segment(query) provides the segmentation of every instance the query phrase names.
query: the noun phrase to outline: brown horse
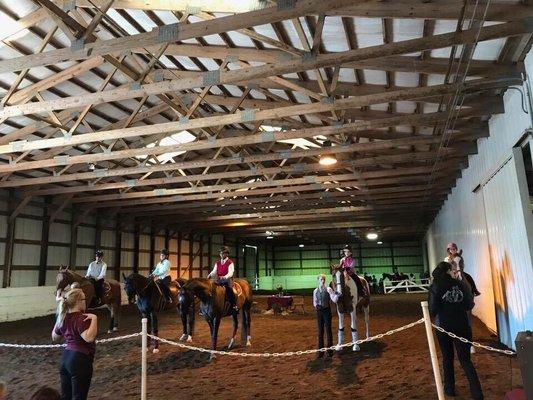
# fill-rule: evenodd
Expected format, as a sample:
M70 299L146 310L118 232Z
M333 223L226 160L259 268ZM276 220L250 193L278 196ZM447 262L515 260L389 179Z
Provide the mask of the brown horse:
M128 296L129 303L132 304L135 300L138 308L143 318L147 318L149 322L151 334L157 337L158 333L158 324L157 313L161 311L171 310L177 308L180 313L183 326L183 333L179 340L192 342L192 338L194 322L194 311L195 307L193 295L187 296L190 301L178 302L178 297L179 291L187 281L181 277L172 281L169 286L172 303L165 301L165 296L160 288L152 279L137 273L133 273L128 276L123 275L125 292ZM159 353L159 344L158 340L153 340L153 353Z
M349 313L351 321L351 331L352 341L355 342L358 338L356 323L357 319L357 310L362 309L364 313L366 333L367 338L369 335L369 312L370 296L363 296L358 293L357 284L337 265L331 265L332 275L332 287L340 296L337 302L337 310L339 319L338 338L337 350L340 350L344 340L344 315ZM363 277L359 277L367 292L370 293L368 282ZM352 348L353 351L359 351L360 347L355 343Z
M60 267L56 280L57 284L56 289L56 297L59 297L65 287L75 282L78 282L85 295L87 308L90 308L92 302L95 297L95 290L93 285L89 279L70 270L68 266L66 267ZM121 303L121 290L120 283L115 280L111 279L105 281L102 302L110 311L110 323L108 333L115 331L118 331L118 325Z
M226 289L222 286L207 278L193 278L184 285L180 290L180 294L179 299L180 303L187 303L191 301L191 296L196 296L200 301L200 309L210 328L212 349L216 351L219 326L222 317L231 315L233 320L233 334L227 349L233 348L238 328L238 311L234 309L226 298ZM241 339L247 346L251 346L251 337L250 333L251 321L252 291L250 284L244 279L234 279L234 288L237 288L236 299L237 297L237 308L241 310L242 325L241 332ZM215 358L212 353L210 359Z

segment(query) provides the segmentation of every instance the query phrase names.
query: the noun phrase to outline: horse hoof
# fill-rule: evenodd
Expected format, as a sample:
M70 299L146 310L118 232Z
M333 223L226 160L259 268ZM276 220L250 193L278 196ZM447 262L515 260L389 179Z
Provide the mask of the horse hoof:
M118 327L114 327L113 330L113 332L118 332L119 331Z
M337 345L335 348L336 351L338 352L342 350L342 346L341 345Z
M352 348L353 351L355 352L360 351L360 349L359 345L355 344L354 344Z
M155 354L159 353L159 349L158 348L154 348L152 351L153 354Z
M187 335L186 334L182 334L179 339L179 341L185 341L187 339Z
M193 336L189 335L187 337L187 343L192 343L193 341L192 337Z
M108 330L107 333L107 334L111 334L113 331L112 330Z
M216 360L216 356L215 354L211 354L210 353L209 362L212 362L215 358Z
M251 341L249 340L247 340L246 345L247 347L251 347Z
M233 348L235 343L234 339L231 339L229 345L228 344L228 349L232 349Z

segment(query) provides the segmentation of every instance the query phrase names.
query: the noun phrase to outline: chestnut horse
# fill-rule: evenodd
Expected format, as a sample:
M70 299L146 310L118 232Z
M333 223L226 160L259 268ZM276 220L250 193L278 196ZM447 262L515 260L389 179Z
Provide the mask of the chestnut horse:
M121 289L120 284L118 281L111 279L106 279L104 285L103 296L101 305L107 307L110 312L110 323L108 333L115 331L118 331L118 325L121 303ZM56 298L59 297L65 287L75 282L78 282L85 295L87 309L91 308L91 303L95 297L95 290L91 281L83 276L71 271L68 266L64 267L60 267L56 280L57 284L56 289Z
M357 309L361 307L364 313L366 336L369 337L369 312L370 296L362 297L358 292L357 286L353 280L337 265L332 265L332 285L334 290L340 295L337 304L337 310L339 319L338 338L337 350L341 350L341 346L344 342L344 315L349 313L350 317L352 342L355 342L358 338L357 328L356 324L357 318ZM370 293L368 282L362 277L360 277L362 283L366 288L368 293ZM353 344L352 351L360 351L359 345Z
M133 273L126 277L123 273L125 289L130 305L136 300L137 306L143 318L147 318L149 322L151 334L157 336L158 334L158 325L157 312L177 308L180 313L183 326L183 333L179 340L192 342L192 338L194 322L194 300L193 296L186 296L192 301L188 302L178 303L178 296L179 290L187 281L182 278L171 281L169 286L172 300L172 304L165 301L165 296L153 280L137 273ZM159 353L159 344L157 340L153 340L153 353Z
M184 285L180 290L179 301L184 304L191 302L191 296L196 296L200 301L200 309L210 328L212 349L216 351L218 334L221 318L227 316L231 315L233 324L233 334L227 349L233 348L238 328L238 311L232 308L226 297L226 289L222 286L207 278L193 278ZM251 346L251 338L250 334L251 320L252 292L250 284L244 279L234 279L234 284L241 290L236 294L237 302L237 308L241 310L242 325L241 330L241 340L247 346ZM215 358L212 353L210 359Z

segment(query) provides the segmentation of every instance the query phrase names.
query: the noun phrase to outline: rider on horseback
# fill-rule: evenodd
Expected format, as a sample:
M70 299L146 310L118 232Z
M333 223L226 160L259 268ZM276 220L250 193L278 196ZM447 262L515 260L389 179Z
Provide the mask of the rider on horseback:
M170 271L171 269L171 264L169 260L169 251L166 249L162 249L160 253L160 262L156 265L154 269L150 275L159 286L164 293L163 294L167 302L172 303L172 299L169 286L171 281Z
M235 311L237 308L235 295L233 291L233 285L234 265L233 261L229 257L229 248L223 245L220 249L220 260L215 263L213 270L209 273L208 278L215 277L220 285L224 286L226 290L226 297Z
M345 245L343 249L344 257L341 258L339 266L344 269L345 272L352 278L355 283L357 287L358 291L361 295L360 297L364 297L368 295L367 291L358 275L356 273L355 268L355 264L356 266L355 260L352 256L352 249L350 245Z
M107 266L103 259L104 254L102 250L97 250L95 254L95 261L92 261L89 265L86 274L86 278L90 279L93 284L95 291L95 306L100 306L103 302L103 286L105 278Z

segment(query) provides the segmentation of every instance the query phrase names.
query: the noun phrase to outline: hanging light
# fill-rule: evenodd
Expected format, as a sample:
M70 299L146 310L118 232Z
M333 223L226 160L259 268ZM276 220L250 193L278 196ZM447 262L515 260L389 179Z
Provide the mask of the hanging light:
M326 166L333 165L337 163L337 160L333 153L327 153L322 155L321 155L319 160L319 164ZM331 147L331 141L329 140L325 140L322 144L324 148Z
M376 240L378 238L378 234L374 232L369 232L368 234L367 232L366 238L369 240Z

